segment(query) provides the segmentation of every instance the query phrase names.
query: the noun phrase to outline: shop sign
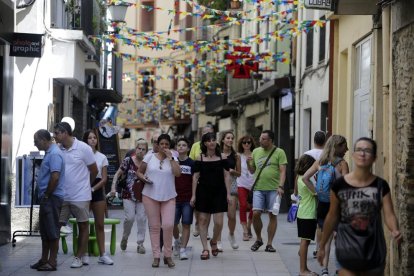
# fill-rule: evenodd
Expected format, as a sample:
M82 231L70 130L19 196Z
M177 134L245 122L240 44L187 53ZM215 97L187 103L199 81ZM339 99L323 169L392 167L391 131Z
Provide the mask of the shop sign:
M20 33L13 33L12 37L12 41L10 47L10 56L25 57L31 57L40 58L42 53L42 34Z
M332 10L332 0L305 0L304 2L305 8L310 9L315 9L328 10Z

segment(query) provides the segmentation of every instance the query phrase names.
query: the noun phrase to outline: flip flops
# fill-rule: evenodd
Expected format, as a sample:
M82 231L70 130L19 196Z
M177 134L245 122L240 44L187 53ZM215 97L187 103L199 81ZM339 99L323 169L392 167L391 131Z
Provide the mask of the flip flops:
M41 266L45 264L46 263L41 261L43 260L38 260L37 262L31 265L30 266L31 269L37 269Z
M265 249L266 252L276 252L276 248L275 250L272 245L267 245Z
M56 271L57 269L54 265L53 267L50 263L46 263L42 265L37 268L38 271Z

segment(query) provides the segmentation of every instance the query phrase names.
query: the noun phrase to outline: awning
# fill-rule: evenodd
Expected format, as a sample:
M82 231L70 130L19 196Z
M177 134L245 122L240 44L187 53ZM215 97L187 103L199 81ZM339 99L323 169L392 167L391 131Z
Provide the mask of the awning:
M121 103L122 99L122 95L118 92L113 89L93 88L89 88L91 89L88 89L89 93L89 101L101 102L110 103Z

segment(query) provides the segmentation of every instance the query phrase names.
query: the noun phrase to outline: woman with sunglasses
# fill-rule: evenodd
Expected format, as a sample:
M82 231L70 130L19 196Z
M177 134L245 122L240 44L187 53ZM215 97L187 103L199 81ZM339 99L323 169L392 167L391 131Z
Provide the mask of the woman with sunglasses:
M238 193L239 205L239 212L240 222L242 226L243 230L243 241L249 241L252 236L251 226L252 222L252 210L249 211L249 215L247 216L248 209L248 205L247 200L248 194L251 189L254 182L254 178L248 169L247 164L247 159L252 156L252 152L255 147L255 145L253 137L249 135L245 135L239 139L237 149L240 157L240 161L241 173L237 180Z
M340 266L339 275L384 275L385 262L386 256L386 249L381 216L381 210L382 208L384 221L390 232L392 237L397 244L400 242L402 237L398 227L398 223L394 211L389 186L387 182L372 173L372 168L377 156L377 146L375 141L370 138L362 137L355 142L352 158L354 162L354 170L348 174L335 181L332 186L330 193L331 200L329 212L326 218L318 255L318 261L322 263L325 255L325 247L334 229L338 229L336 240L336 246L337 260ZM358 235L362 236L370 233L371 229L376 229L378 236L374 239L379 241L380 246L375 246L375 242L371 240L367 249L375 250L372 256L376 255L375 253L383 252L378 258L369 259L369 250L362 250L364 255L363 260L359 256L355 259L352 258L353 253L360 250L353 249L350 245L356 243L351 241L360 239ZM352 231L346 230L352 238L345 239L347 248L342 248L338 241L346 234L340 230L352 228ZM342 257L339 253L343 251Z
M181 170L178 162L173 157L170 149L171 139L168 134L160 134L157 140L158 152L146 155L138 170L137 174L140 179L146 183L142 192L142 199L148 219L150 237L153 256L154 259L151 267L159 267L161 252L160 238L161 228L164 246L164 262L169 268L173 268L175 264L172 260L172 243L176 200L175 177L181 176Z
M105 251L105 240L104 225L105 209L106 203L104 193L104 189L107 182L108 175L107 174L108 160L106 156L97 150L98 141L96 132L93 130L87 130L83 136L83 141L89 145L94 153L95 158L98 170L98 173L94 182L91 188L92 193L92 197L90 207L93 213L95 221L95 227L97 242L99 250L100 256L98 260L99 263L110 265L113 265L113 261L108 255ZM85 256L84 256L82 259L86 264Z
M116 188L116 184L119 178L126 174L126 188L122 190L123 207L124 211L123 233L120 245L121 250L126 250L129 236L135 220L137 224L137 253L141 254L145 254L146 250L144 246L145 236L147 225L147 219L143 203L135 198L132 191L133 185L136 181L138 179L136 173L144 158L148 150L148 143L143 139L138 139L135 150L130 156L125 157L114 176L111 189L111 196L115 196Z

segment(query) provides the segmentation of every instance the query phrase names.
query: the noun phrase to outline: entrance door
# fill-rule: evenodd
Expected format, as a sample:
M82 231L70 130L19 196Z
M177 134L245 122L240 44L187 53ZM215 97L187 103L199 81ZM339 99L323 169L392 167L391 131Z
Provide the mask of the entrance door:
M371 59L372 39L371 36L356 45L355 50L356 55L355 62L355 74L354 78L355 82L354 89L354 101L353 124L353 143L359 138L364 136L372 138L372 128L370 122L372 120L371 111L372 102L370 97L371 93Z

